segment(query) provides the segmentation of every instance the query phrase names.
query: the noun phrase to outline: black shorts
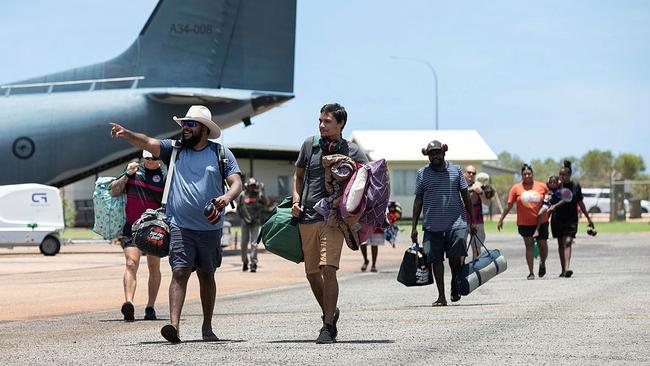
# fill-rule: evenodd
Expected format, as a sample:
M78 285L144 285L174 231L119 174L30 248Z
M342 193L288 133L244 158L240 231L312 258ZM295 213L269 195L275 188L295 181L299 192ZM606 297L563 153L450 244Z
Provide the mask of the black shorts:
M537 225L518 225L518 230L519 234L523 237L532 237L534 234ZM547 240L549 236L549 230L548 232L549 223L547 222L541 224L539 230L539 234L536 238L539 240Z
M132 239L132 225L128 223L124 225L122 232L122 236L120 242L121 245L123 249L129 247L136 247L136 246Z
M444 261L444 255L446 252L448 258L463 257L467 256L467 245L465 239L467 236L468 228L463 228L459 229L453 229L443 232L434 232L424 229L423 242L424 253L426 254L428 263L436 263Z
M554 238L567 237L575 238L577 232L578 226L578 222L568 221L552 220L551 223L552 234Z

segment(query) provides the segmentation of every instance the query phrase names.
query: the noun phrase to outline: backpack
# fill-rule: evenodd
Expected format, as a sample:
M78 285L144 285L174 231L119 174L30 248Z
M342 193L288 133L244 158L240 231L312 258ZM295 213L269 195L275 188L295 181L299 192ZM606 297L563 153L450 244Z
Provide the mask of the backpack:
M93 194L94 216L94 225L92 230L106 240L110 240L121 235L124 226L126 222L125 203L125 195L122 194L116 197L111 196L109 187L112 182L117 179L114 177L99 177L95 183L95 188Z
M217 155L218 164L220 172L222 179L222 194L225 194L228 187L226 178L225 173L225 166L229 165L230 163L225 153L225 149L223 145L218 143L214 142L216 157ZM231 208L235 209L235 205L232 200L230 203Z

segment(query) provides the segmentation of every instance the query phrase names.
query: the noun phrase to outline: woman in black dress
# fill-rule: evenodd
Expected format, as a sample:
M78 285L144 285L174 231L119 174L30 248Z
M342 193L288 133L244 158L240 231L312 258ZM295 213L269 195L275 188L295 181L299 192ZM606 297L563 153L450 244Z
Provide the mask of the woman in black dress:
M591 228L594 224L589 216L583 201L583 197L580 184L571 180L572 169L570 161L565 160L562 167L559 172L561 194L566 197L570 192L571 200L556 208L552 215L551 222L552 236L558 240L558 250L562 271L559 277L564 277L568 278L572 276L573 272L570 268L570 263L572 252L572 246L578 227L578 207L585 216Z

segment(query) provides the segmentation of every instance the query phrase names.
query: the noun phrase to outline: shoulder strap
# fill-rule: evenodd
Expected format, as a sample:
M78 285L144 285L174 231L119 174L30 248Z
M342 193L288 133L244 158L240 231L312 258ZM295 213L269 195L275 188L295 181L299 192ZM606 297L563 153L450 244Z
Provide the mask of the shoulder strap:
M312 135L312 154L315 147L320 147L320 142L319 144L320 138L318 135L314 135L313 137Z
M225 149L223 145L216 142L213 143L216 144L215 152L217 157L220 174L222 178L222 191L224 195L229 188L226 180L225 171L225 165L230 163L225 154ZM231 208L235 209L235 204L231 200L230 204Z
M314 135L313 137L312 135L312 148L306 166L305 164L305 168L307 172L306 176L303 182L302 192L301 193L299 201L299 206L302 206L302 199L304 195L308 194L309 174L309 166L315 150L320 147L319 140L320 142L320 138L318 135Z
M163 195L161 203L164 208L167 202L168 197L175 166L175 162L179 149L180 151L180 146L176 144L176 141L173 141L172 146L172 152L164 189Z

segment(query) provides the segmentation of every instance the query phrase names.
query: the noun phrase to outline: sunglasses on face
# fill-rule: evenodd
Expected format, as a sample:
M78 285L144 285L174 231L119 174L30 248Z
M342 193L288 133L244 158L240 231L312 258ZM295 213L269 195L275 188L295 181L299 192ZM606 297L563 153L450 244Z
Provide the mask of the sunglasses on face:
M185 120L180 122L182 127L187 127L185 126L192 128L197 126L198 124L198 122L193 120Z
M476 175L476 172L472 172L468 171L465 173L472 175Z
M158 160L158 159L150 157L146 157L142 159L149 161L154 161Z

